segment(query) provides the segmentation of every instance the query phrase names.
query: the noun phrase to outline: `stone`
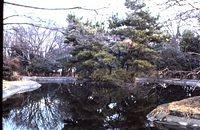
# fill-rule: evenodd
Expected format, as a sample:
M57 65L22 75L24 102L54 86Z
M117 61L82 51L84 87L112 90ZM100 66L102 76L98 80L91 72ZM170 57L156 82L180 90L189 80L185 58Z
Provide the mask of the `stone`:
M40 86L41 88L41 84L38 83L34 81L7 81L3 80L3 101L4 101L8 98L18 93L24 93L22 92L32 91L39 88Z
M160 105L155 109L152 111L147 115L147 119L152 122L162 123L172 125L189 126L200 127L200 96L196 96L194 97L193 97L174 102L161 105Z

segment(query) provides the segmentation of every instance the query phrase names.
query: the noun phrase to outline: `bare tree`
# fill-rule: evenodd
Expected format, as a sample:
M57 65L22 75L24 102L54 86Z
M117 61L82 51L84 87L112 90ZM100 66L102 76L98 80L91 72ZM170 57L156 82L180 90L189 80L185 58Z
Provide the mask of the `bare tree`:
M46 53L50 51L58 45L59 43L56 42L56 41L58 37L59 33L55 31L51 31L46 29L42 29L38 27L32 26L26 27L28 28L21 26L17 26L19 27L13 27L11 33L10 31L10 35L13 37L9 40L7 40L8 38L8 34L5 34L5 35L4 39L8 41L5 41L5 45L8 45L13 46L13 45L21 47L22 50L26 48L29 51L34 54L41 54L45 55ZM9 42L11 43L8 43Z
M163 5L164 5L165 9L171 9L173 8L180 9L179 12L176 13L176 17L174 18L178 19L187 20L185 19L197 18L199 21L200 15L199 16L200 10L200 1L196 0L191 0L193 1L189 0L165 0L164 3L160 4Z
M170 0L166 0L161 4L158 5L162 6L165 11L175 10L174 11L176 12L175 15L171 16L165 23L170 23L172 21L178 21L178 23L182 22L183 25L187 25L194 26L194 21L197 21L198 23L199 24L195 26L198 28L199 31L200 19L200 1L198 0Z
M23 63L23 67L25 67L27 72L27 67L36 63L39 64L48 63L46 62L51 63L50 61L55 59L49 59L49 55L54 55L54 53L52 53L55 49L60 47L64 45L61 43L65 40L63 40L63 35L57 31L53 31L51 30L33 26L27 26L29 27L22 26L18 26L16 27L12 27L12 29L10 30L4 30L4 44L3 42L4 48L4 56L8 58L13 58L18 57ZM37 59L41 61L41 58L43 62L37 62ZM45 56L48 55L48 57Z

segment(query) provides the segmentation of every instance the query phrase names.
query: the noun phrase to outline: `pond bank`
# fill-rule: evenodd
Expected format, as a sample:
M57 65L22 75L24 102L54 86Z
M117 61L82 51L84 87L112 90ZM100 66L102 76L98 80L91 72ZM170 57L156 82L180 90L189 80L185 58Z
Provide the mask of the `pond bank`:
M3 80L3 101L4 101L8 98L15 94L20 93L26 92L28 91L32 91L39 88L40 86L41 88L41 84L38 83L34 81L7 81Z
M200 96L196 96L194 97L193 97L185 99L178 101L173 102L161 105L160 105L155 109L148 114L147 116L148 120L149 120L153 122L166 124L173 125L189 126L196 127L200 127Z
M76 79L75 77L38 77L34 76L30 77L26 76L24 76L23 75L22 80L29 81L30 80L35 81L39 83L73 83L77 80Z
M186 79L174 79L176 78L167 79L151 78L136 78L135 81L136 84L141 83L148 83L146 82L151 83L163 83L175 85L187 86L196 87L200 87L200 80Z
M8 98L14 95L14 94L21 93L29 91L32 91L39 88L40 86L41 88L41 84L39 83L74 83L76 80L76 78L72 77L40 77L32 76L34 77L23 76L21 81L7 81L3 80L3 101L4 101Z

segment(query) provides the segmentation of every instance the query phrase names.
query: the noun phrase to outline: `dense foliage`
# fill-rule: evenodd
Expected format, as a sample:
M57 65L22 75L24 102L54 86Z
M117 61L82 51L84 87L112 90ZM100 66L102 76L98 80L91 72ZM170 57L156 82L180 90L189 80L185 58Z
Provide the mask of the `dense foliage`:
M189 30L185 30L183 33L182 38L183 36L181 43L183 52L189 52L200 53L200 37L199 35L195 35L195 33Z
M156 22L158 18L151 17L148 11L143 10L144 5L133 3L133 1L126 1L125 5L130 9L131 9L131 13L127 15L126 19L120 19L114 16L109 20L109 26L111 31L106 33L111 37L112 41L116 36L119 39L112 42L105 35L106 32L102 32L99 28L81 23L79 19L74 16L68 16L70 22L73 27L68 28L65 42L71 45L75 48L71 53L72 56L66 64L77 69L76 71L79 76L83 78L89 77L98 80L120 80L128 82L132 82L135 76L144 76L156 68L155 62L158 57L157 53L154 48L149 45L149 43L157 44L161 44L166 38L159 29L161 28L157 22ZM90 32L86 30L90 27Z
M71 54L71 58L70 58L65 62L66 66L70 68L74 67L76 68L76 72L80 77L84 77L91 78L92 73L96 71L98 69L108 69L111 73L113 65L114 65L115 57L112 55L108 53L108 48L107 46L103 44L103 40L101 35L103 35L101 28L95 27L90 24L86 23L80 23L80 19L78 19L74 16L69 14L68 18L70 23L70 25L68 28L65 43L73 47L73 49L70 54Z

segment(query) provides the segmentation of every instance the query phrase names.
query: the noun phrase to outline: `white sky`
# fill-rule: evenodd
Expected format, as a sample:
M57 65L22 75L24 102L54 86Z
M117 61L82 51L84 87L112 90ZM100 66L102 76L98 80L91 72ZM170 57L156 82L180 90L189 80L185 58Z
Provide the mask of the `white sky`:
M54 1L44 0L6 0L6 1L14 3L15 2L21 4L35 6L39 7L54 8L65 8L78 6L86 8L97 9L95 8L109 7L98 11L98 16L94 11L78 10L58 11L44 11L32 9L17 7L9 5L5 5L4 8L4 17L9 16L15 14L26 15L35 17L39 17L43 19L50 19L55 21L59 25L66 26L66 17L68 13L74 13L79 16L83 16L84 20L88 18L92 20L101 20L99 21L106 19L110 16L115 12L118 12L120 16L125 16L125 12L126 8L122 5L124 5L124 0L58 0ZM18 18L14 17L9 19L3 22L14 22L22 18Z
M10 5L5 5L4 8L4 17L9 16L14 14L31 16L32 17L37 21L36 17L38 17L45 21L51 20L55 21L58 26L62 26L66 27L67 26L66 17L68 13L73 13L77 15L78 16L83 16L83 19L89 19L93 21L102 21L106 20L113 14L118 13L120 17L125 17L125 13L127 10L125 6L124 5L125 0L55 0L6 0L4 1L9 2L21 4L33 6L51 8L65 8L78 6L86 8L97 9L95 8L109 7L98 11L98 15L96 15L96 13L92 11L79 10L57 11L45 11L19 7ZM171 10L164 11L156 6L155 5L164 1L165 0L145 0L146 4L149 8L150 12L154 15L160 14L161 16L161 21L166 20L172 15L176 15L174 14L180 10L181 9L175 8ZM27 18L25 19L21 17L13 17L8 19L7 19L3 22L26 22ZM174 23L173 22L174 28L176 28ZM32 20L29 22L33 22ZM200 8L200 5L196 5L199 6Z

